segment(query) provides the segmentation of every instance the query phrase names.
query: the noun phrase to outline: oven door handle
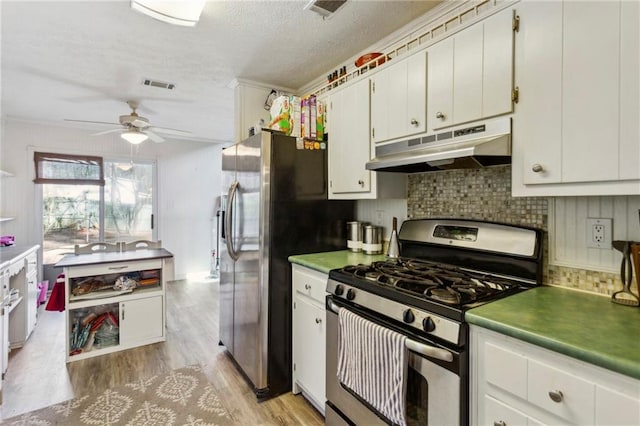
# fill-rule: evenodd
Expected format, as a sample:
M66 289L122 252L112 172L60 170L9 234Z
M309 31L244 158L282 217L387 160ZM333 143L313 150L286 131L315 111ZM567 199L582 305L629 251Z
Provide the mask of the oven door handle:
M447 362L453 362L453 354L447 350L432 346L423 344L407 338L405 341L405 346L410 350L419 354L436 359ZM337 315L342 308L329 299L327 303L328 308Z

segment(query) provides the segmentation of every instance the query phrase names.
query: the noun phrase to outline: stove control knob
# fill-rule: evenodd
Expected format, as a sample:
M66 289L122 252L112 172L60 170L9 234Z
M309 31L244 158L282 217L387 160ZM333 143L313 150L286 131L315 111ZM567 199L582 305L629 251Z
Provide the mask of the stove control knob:
M354 299L356 295L356 293L353 289L349 289L347 292L346 297L350 301Z
M411 309L408 309L403 312L403 321L406 323L410 323L414 322L415 318L415 317Z
M334 290L334 294L338 296L341 296L344 292L344 287L341 285L336 285L336 286Z
M436 325L432 318L431 317L427 317L423 319L422 323L424 331L429 332L435 331Z

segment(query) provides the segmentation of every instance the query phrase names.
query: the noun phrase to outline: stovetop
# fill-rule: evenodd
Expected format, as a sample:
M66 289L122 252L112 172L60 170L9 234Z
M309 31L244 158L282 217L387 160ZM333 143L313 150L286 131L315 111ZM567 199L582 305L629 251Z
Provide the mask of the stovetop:
M402 258L374 262L369 265L361 264L348 266L330 271L328 278L383 297L433 312L462 322L465 310L525 289L519 282L510 279L432 261L400 257Z

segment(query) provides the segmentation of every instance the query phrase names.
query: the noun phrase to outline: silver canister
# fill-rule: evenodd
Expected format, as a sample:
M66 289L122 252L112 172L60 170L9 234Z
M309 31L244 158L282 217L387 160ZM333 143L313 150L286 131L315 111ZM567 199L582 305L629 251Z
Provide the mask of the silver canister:
M363 238L362 249L365 254L382 254L382 228L378 226L370 225L366 225L363 229Z
M363 224L358 221L347 222L347 246L350 251L355 252L362 252L363 236Z

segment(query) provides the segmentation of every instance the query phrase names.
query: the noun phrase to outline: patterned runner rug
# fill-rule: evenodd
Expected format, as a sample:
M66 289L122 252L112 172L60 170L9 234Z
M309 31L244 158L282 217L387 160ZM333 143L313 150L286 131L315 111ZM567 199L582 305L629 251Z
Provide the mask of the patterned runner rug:
M57 425L129 425L133 426L148 425L233 425L234 421L228 411L222 404L214 388L209 382L199 366L190 366L147 378L115 388L108 389L99 394L83 396L38 410L20 415L0 422L9 425L28 425L32 426Z

